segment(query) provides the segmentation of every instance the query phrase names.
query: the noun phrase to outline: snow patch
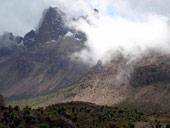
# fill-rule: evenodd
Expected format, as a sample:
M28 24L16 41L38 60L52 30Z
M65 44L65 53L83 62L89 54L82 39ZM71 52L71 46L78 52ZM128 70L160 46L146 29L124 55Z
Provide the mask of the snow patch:
M53 40L46 42L46 44L55 43L56 41L57 40Z
M73 37L75 35L73 33L69 31L69 32L66 33L65 37Z

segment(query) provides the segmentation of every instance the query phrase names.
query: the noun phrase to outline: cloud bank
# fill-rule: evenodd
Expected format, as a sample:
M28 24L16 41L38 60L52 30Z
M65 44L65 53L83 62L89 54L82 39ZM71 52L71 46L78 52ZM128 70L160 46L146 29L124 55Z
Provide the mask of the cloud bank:
M99 1L93 0L90 2L89 0L89 5L93 7L98 7L101 13L97 14L92 13L88 14L88 23L82 19L77 23L73 23L73 26L86 33L88 37L88 41L86 43L88 49L83 50L79 53L75 53L74 56L79 57L85 62L93 64L96 64L98 60L102 60L104 63L109 61L112 59L112 55L117 51L121 52L125 56L129 56L136 57L146 53L148 49L156 50L159 51L169 53L170 45L170 15L169 17L170 12L169 8L170 6L170 2L166 0L165 1L155 0L157 1L152 0L148 1L148 0L139 1L135 0L107 0Z
M110 13L112 14L114 13L118 15L122 15L123 16L132 18L132 17L140 15L144 13L149 13L147 12L154 13L164 15L168 15L169 17L170 11L170 1L168 0L144 0L140 1L136 0L28 0L0 0L0 35L4 32L12 32L16 35L23 35L29 31L31 29L35 29L39 21L42 16L42 11L43 13L44 9L48 8L49 6L58 7L73 16L76 16L84 14L90 13L92 8L97 8L99 9L101 13L106 14Z
M88 49L84 50L80 53L76 53L75 56L78 56L82 58L84 62L90 62L94 64L96 64L98 60L103 59L101 60L108 61L114 53L118 51L122 53L126 56L127 55L138 55L143 53L148 49L164 50L168 51L170 47L170 31L169 20L168 18L164 16L154 15L148 15L139 20L137 19L134 21L129 20L125 18L118 16L111 17L109 16L104 16L99 14L97 17L90 18L91 23L90 25L86 22L82 20L77 24L76 22L75 26L86 33L88 37L88 41L86 43Z
M170 20L170 0L141 0L143 1L135 0L28 0L0 0L0 34L4 32L12 32L16 35L20 35L22 36L26 33L31 29L35 29L41 19L43 10L50 6L54 7L58 7L68 14L68 15L76 17L82 15L88 15L88 23L85 21L80 19L78 23L72 23L68 25L74 26L78 29L85 32L87 34L88 40L86 43L88 50L84 49L81 53L75 53L75 55L81 58L85 62L91 62L92 64L96 64L98 60L103 59L101 60L108 61L112 54L117 51L121 51L124 55L131 54L140 54L144 53L148 49L157 49L165 51L169 51L170 33L170 26L169 28ZM97 14L92 11L93 7L99 9L100 13Z
M0 0L0 34L4 33L5 32L12 32L16 35L18 35L22 36L32 29L32 28L36 28L37 24L38 24L40 19L42 16L42 12L48 5L42 0L11 0Z

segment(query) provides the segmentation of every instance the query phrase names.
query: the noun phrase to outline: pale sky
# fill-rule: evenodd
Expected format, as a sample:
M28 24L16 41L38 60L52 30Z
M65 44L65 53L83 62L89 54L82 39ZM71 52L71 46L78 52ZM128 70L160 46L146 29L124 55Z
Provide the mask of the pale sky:
M86 22L70 23L70 25L74 25L78 29L86 33L88 40L85 44L86 44L90 51L84 50L79 53L75 53L75 56L81 57L84 62L96 64L99 59L107 61L111 58L112 53L116 51L120 50L126 55L134 55L141 54L145 53L147 49L157 49L169 52L170 50L170 24L169 26L170 18L170 0L0 0L0 35L4 32L11 32L15 35L23 36L32 29L36 29L42 16L43 11L50 6L55 7L59 7L63 11L72 16L77 16L87 14L89 15L89 21L93 24L91 25L87 24ZM93 8L97 8L100 12L98 16L94 16L92 12Z
M31 29L35 29L42 15L41 15L44 9L48 8L50 6L58 6L58 7L63 9L73 15L78 15L81 13L87 12L88 14L89 9L93 8L97 8L103 13L109 13L113 12L119 15L124 15L130 17L138 16L140 14L148 12L161 14L162 15L169 15L170 11L170 0L0 0L0 34L7 31L12 32L16 35L22 35L22 36L26 33Z

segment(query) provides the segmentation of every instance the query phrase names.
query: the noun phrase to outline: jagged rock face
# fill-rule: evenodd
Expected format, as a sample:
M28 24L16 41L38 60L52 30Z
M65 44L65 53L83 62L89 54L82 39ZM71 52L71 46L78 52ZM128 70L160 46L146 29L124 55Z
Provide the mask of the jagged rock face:
M72 37L81 41L82 42L88 41L87 40L86 34L73 28L69 28L65 25L66 15L66 14L57 8L54 8L50 7L50 8L44 11L44 16L42 22L39 27L36 31L32 30L25 35L23 41L25 47L29 48L35 46L39 46L49 41L53 40L57 40L61 37L65 36L68 32L72 33L73 35Z
M50 7L47 11L44 17L44 20L43 20L41 25L38 31L38 37L40 42L43 43L44 43L51 40L58 40L60 36L64 36L68 31L68 30L65 26L64 22L64 18L65 14L58 9L56 8L52 8Z
M4 34L0 36L0 57L2 57L10 55L16 51L14 50L18 49L16 48L20 46L23 40L23 38L18 36L16 37L11 33L4 33Z
M161 83L165 84L170 83L170 66L168 63L167 65L163 64L157 65L153 64L153 65L141 67L136 68L134 72L131 77L131 84L133 87L137 87L148 86L154 84L163 84Z
M20 44L22 41L23 39L22 37L19 36L15 36L12 33L4 33L3 35L0 36L0 42L2 46L2 43L4 43L4 45L6 45L7 48L9 45L17 45L17 44ZM10 44L11 43L11 44ZM12 44L13 43L13 44Z
M31 30L30 32L25 35L23 40L24 46L29 47L30 47L39 43L38 38L34 30Z
M137 88L138 87L149 86L154 84L155 85L166 84L170 83L170 56L168 55L155 54L153 57L153 55L149 57L143 59L143 60L136 64L134 70L131 74L130 82L132 86Z
M23 40L24 44L27 48L34 46L38 46L52 40L58 40L61 35L61 37L63 36L68 32L68 28L65 26L64 22L64 18L65 14L60 10L57 8L51 8L51 7L44 12L44 16L42 20L42 22L39 27L37 31L36 29L36 33L34 30L32 30L25 35Z
M58 40L60 36L61 37L64 36L68 32L68 28L65 26L64 22L64 18L65 14L60 10L58 8L54 8L50 7L50 8L44 11L44 15L42 21L42 22L39 27L37 31L32 30L25 35L23 41L25 47L29 48L34 46L38 46L52 40Z
M78 31L77 33L76 31L74 38L76 38L83 42L87 41L87 39L86 34L80 31Z
M99 10L95 8L94 11L94 12L99 13Z
M16 37L11 33L4 33L4 34L0 36L0 48L10 48L20 44L22 42L23 38L18 36Z
M0 106L5 106L5 102L3 97L4 96L0 95Z

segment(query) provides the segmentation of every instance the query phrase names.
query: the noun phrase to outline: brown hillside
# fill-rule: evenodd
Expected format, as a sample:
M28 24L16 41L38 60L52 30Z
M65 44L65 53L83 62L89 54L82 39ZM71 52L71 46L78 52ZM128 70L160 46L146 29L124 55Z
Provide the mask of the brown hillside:
M102 105L121 105L125 107L130 107L138 109L144 111L152 112L157 111L170 111L170 101L169 103L170 95L170 65L170 55L164 55L153 53L153 54L141 58L140 60L129 63L129 59L121 56L120 55L113 58L113 60L108 64L103 67L100 63L96 66L90 71L76 82L70 87L59 92L54 96L52 100L46 102L49 104L57 102L77 101L81 101L90 102Z

